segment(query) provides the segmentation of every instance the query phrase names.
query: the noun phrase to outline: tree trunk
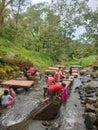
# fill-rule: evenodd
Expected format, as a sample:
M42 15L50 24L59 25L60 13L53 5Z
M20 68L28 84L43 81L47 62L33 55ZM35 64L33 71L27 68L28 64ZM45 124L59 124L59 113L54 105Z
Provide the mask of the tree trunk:
M4 18L4 14L5 8L6 7L5 4L6 1L4 0L2 0L2 5L0 11L0 36L2 34L2 30Z

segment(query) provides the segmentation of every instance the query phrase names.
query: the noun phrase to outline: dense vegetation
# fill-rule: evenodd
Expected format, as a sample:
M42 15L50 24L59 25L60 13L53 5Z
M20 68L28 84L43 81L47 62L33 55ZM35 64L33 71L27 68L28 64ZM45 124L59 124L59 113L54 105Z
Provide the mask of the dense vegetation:
M13 57L15 63L15 60L21 60L21 62L31 63L35 65L40 69L46 68L48 66L55 64L62 64L67 65L76 64L84 66L88 66L89 65L94 61L95 61L98 56L98 34L97 30L98 26L97 20L98 22L98 10L92 10L88 5L88 0L78 1L80 0L71 0L69 3L69 0L51 0L51 3L40 3L31 5L30 0L0 0L0 57L6 62ZM74 39L76 38L75 32L80 26L86 30L80 35L78 39ZM0 64L0 68L1 67L5 65Z

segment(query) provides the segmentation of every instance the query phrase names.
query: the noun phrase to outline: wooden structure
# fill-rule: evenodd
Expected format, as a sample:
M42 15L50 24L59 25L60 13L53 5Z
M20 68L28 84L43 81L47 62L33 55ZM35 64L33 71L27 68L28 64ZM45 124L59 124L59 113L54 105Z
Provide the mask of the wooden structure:
M55 74L56 72L56 70L47 70L49 69L45 70L45 74L47 75L51 74Z
M58 67L48 67L48 70L58 70Z
M8 87L12 87L13 89L22 88L26 89L32 87L34 85L34 81L30 81L26 80L28 81L24 80L9 80L7 81L3 81L1 84L3 88L3 86Z

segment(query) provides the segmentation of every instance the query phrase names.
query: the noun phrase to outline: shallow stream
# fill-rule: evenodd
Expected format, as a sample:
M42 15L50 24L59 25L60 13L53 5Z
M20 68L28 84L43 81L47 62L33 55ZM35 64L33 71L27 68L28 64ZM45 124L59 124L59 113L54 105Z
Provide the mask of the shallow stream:
M44 121L38 121L30 119L25 121L26 122L20 123L22 124L15 125L7 129L8 130L86 130L83 117L82 115L83 113L83 107L81 105L78 92L75 88L79 87L81 86L81 82L80 82L79 78L75 78L73 82L72 89L66 105L62 105L60 109L60 113L57 119L51 121L52 125L54 125L54 128L49 126L50 127L43 126L42 123Z

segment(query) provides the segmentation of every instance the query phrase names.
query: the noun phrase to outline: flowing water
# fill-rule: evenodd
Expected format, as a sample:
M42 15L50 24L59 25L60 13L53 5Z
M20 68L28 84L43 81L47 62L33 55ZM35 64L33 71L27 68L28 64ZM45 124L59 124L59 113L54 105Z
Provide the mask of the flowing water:
M30 119L23 122L23 123L16 125L13 126L7 129L8 130L86 130L84 123L84 120L82 116L83 112L83 107L81 105L78 92L75 88L79 87L81 86L81 82L80 82L79 78L75 78L73 82L72 89L66 105L62 105L60 109L60 114L58 118L52 121L51 121L54 126L55 126L54 129L51 127L46 127L42 125L42 121L38 121ZM60 127L55 127L58 126Z
M77 78L75 78L72 86L72 90L68 100L66 106L62 106L61 109L61 117L63 117L62 120L62 124L60 128L60 130L86 130L83 117L82 115L83 113L83 107L81 105L78 92L76 88L80 87L81 85L81 83L79 79Z

